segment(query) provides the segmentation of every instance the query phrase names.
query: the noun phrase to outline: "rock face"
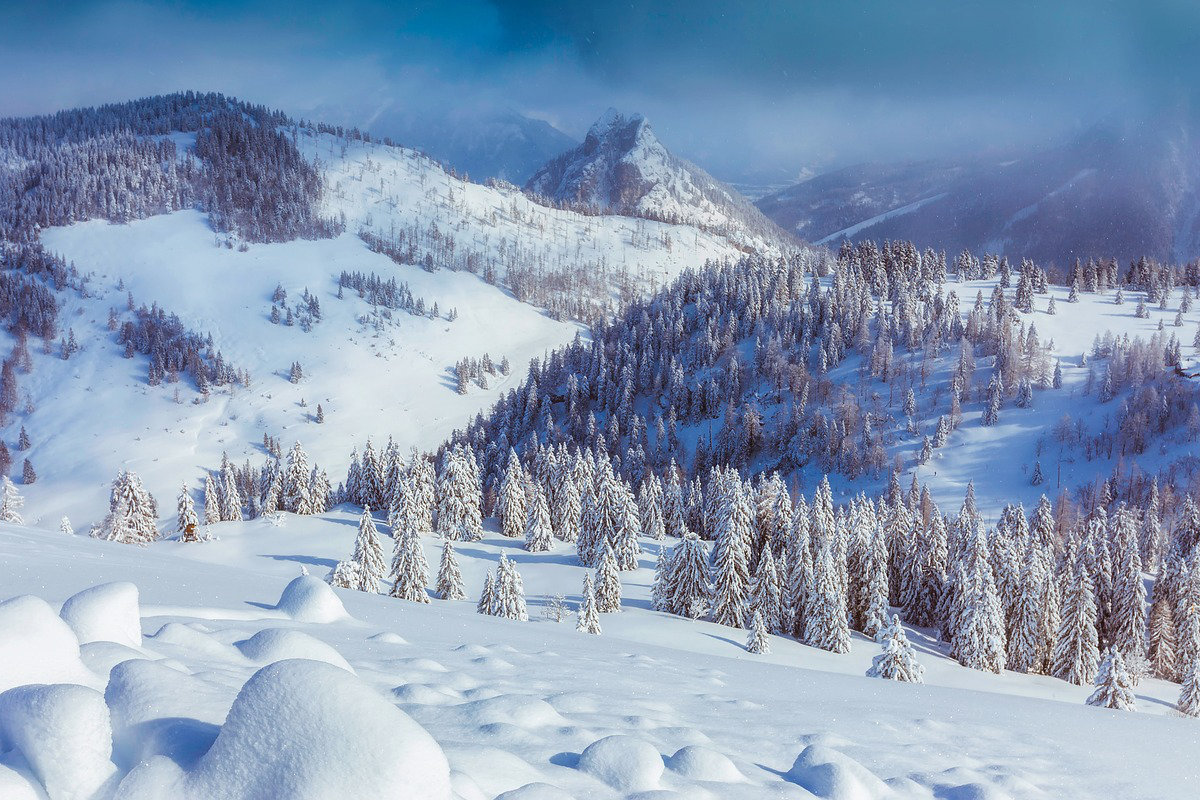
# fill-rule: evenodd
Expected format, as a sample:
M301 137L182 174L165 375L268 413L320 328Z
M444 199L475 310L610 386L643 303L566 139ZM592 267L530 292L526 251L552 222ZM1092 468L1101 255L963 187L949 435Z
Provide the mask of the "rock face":
M526 184L526 191L554 201L592 208L599 211L688 224L723 233L755 250L789 241L789 237L739 194L691 163L672 154L657 138L646 119L638 113L627 117L610 108L590 129L583 143L546 163Z

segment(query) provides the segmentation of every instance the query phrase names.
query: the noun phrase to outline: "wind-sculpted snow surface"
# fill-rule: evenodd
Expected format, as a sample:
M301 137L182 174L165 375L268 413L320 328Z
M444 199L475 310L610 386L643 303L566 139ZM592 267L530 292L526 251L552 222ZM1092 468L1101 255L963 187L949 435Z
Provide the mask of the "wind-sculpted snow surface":
M42 544L43 558L22 571L7 569L13 591L40 590L53 603L87 588L87 572L106 580L134 580L144 600L139 616L150 634L108 673L75 666L75 676L33 671L14 676L0 699L0 796L103 800L205 800L263 798L419 798L423 800L549 800L639 798L888 800L910 798L1190 798L1200 771L1184 754L1200 746L1200 726L1188 720L1087 708L1066 684L1034 676L988 676L954 667L958 689L942 667L925 687L861 677L877 646L856 636L849 656L823 654L776 636L771 656L749 656L722 626L674 619L642 609L645 570L627 574L626 613L605 616L605 635L589 637L540 617L521 624L475 614L473 600L419 604L351 591L335 591L345 613L325 622L280 617L306 582L287 579L288 564L264 558L220 564L179 558L161 545L135 551L115 544L3 526L0 530L0 567L31 543ZM18 610L40 634L23 639L24 659L31 664L72 655L77 638L44 601L25 597L0 604L0 623ZM519 562L534 606L560 571L578 584L576 568L537 566L532 553ZM308 519L286 530L301 551L343 526ZM490 536L461 550L472 587L481 576L476 568L504 543ZM217 562L235 552L239 524L226 524L208 559ZM103 589L81 595L126 608L118 593ZM342 660L355 672L310 658L317 649ZM1148 694L1148 678L1138 690L1140 705L1156 705ZM653 634L654 644L638 641L638 630Z

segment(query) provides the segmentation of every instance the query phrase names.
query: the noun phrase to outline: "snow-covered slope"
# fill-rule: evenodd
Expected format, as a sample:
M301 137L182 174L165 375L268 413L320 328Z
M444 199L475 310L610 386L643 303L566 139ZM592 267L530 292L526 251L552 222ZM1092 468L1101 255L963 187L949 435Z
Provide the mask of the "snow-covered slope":
M517 623L476 615L471 600L423 605L363 594L296 583L297 563L322 566L351 545L354 519L335 512L325 517L220 524L220 541L191 546L167 541L142 549L8 526L0 526L0 568L6 576L5 595L30 592L45 600L0 605L0 627L24 613L24 632L0 638L3 686L64 680L64 670L75 670L75 703L43 697L43 708L64 706L61 717L41 724L13 714L8 736L25 756L41 753L67 729L93 731L88 749L0 774L7 797L50 779L121 783L124 798L220 797L251 775L276 775L274 789L295 797L326 797L330 786L390 796L444 797L447 777L456 798L619 798L662 789L686 798L1005 798L1188 798L1200 774L1185 754L1200 745L1200 726L1185 720L1084 707L1084 690L1045 678L985 675L945 663L916 635L932 686L898 684L861 677L877 645L855 637L850 656L831 655L776 637L772 656L747 655L736 631L645 611L648 567L626 575L624 612L603 615L604 635L589 637L538 615L549 594L562 590L575 596L582 569L563 569L559 553L525 554L494 535L462 551L469 592L501 551L515 558L530 598L531 622ZM110 587L73 602L107 623L64 630L53 613L71 594L107 581L133 581L140 591L140 609L129 604L129 590ZM1167 685L1149 679L1136 690L1141 711L1162 711ZM144 633L139 642L125 639L130 619ZM427 787L405 796L403 787L418 780ZM287 740L286 749L249 744ZM126 643L105 642L115 628Z
M627 117L610 108L591 128L582 144L545 164L526 184L526 190L536 195L613 212L682 222L725 233L749 249L778 249L788 237L734 190L724 185L698 167L670 153L653 132L645 118L638 114Z

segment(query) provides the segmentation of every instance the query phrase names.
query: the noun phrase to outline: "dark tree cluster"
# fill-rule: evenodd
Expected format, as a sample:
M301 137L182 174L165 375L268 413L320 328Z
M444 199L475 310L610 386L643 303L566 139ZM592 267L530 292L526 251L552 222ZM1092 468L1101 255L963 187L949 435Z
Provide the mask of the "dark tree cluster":
M190 375L198 391L205 394L211 386L223 386L238 383L248 386L250 379L249 373L238 369L224 359L220 351L215 351L211 335L204 336L189 330L175 314L169 314L155 304L148 308L141 306L134 311L134 319L120 325L117 338L118 343L124 346L126 357L132 357L135 352L149 356L148 378L150 385L178 382L181 374Z

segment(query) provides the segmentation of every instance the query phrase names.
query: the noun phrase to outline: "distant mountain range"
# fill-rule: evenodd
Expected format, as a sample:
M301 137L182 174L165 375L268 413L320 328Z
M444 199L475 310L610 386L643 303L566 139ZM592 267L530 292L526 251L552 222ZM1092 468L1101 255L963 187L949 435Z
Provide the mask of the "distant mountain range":
M787 241L791 238L735 190L712 177L701 168L671 153L659 140L644 117L637 113L628 117L610 108L592 125L583 143L545 163L526 184L527 192L559 202L676 223L694 224L706 229L741 235L748 246L753 241Z
M1003 158L973 158L894 164L862 164L823 174L757 200L757 206L776 223L809 241L834 246L843 239L906 239L955 253L964 249L1062 263L1093 257L1116 257L1125 261L1144 254L1162 261L1185 261L1200 256L1200 160L1194 119L1177 113L1140 123L1110 123L1092 128L1061 145L1015 153Z
M576 140L544 121L527 117L509 108L477 112L460 110L445 112L386 111L376 116L368 127L373 134L388 137L404 146L421 150L478 182L495 177L521 186L548 160L577 144Z

